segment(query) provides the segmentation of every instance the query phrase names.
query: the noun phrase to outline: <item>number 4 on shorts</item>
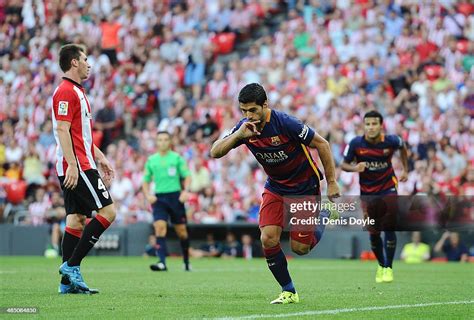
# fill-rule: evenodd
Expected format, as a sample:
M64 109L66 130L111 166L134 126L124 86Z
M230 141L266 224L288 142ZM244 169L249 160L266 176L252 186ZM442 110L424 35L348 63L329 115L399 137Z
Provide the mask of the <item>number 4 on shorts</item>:
M104 184L100 178L98 180L98 189L100 190L104 190L105 192L106 188Z
M109 197L109 192L107 191L105 186L102 180L99 177L98 182L98 188L99 190L103 190L102 194L104 198L108 199Z

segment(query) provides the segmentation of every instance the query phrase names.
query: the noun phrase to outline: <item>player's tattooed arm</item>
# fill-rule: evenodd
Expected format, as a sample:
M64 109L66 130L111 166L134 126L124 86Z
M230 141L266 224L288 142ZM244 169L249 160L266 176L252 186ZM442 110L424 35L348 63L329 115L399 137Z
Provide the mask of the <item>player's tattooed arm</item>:
M57 129L60 146L68 165L65 175L64 183L64 187L69 189L73 189L77 186L79 174L77 166L77 161L73 150L72 141L71 137L70 130L71 123L67 121L57 121Z
M316 132L309 146L317 149L323 165L326 179L328 187L327 193L330 200L331 200L340 196L340 192L339 187L336 180L335 171L335 162L333 158L330 146L327 140L320 136Z
M258 120L256 121L249 121L242 123L238 130L227 136L214 142L211 148L210 153L211 157L216 158L220 158L224 156L233 148L243 139L249 138L253 136L260 135L256 125L261 121Z

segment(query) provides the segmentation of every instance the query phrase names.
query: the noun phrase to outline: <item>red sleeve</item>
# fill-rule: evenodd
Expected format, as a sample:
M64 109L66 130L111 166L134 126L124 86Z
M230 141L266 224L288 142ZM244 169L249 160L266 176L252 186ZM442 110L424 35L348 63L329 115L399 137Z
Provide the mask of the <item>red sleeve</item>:
M53 110L55 117L57 121L66 121L71 123L73 119L73 114L77 107L77 97L76 93L71 90L64 90L58 89L57 93L53 96Z

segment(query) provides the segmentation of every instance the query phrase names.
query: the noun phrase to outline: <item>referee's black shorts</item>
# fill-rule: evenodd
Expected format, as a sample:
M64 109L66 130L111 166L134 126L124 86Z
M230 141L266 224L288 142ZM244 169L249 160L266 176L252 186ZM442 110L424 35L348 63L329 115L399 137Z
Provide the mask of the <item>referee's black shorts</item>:
M79 177L77 186L73 189L65 189L64 184L65 176L58 176L63 191L66 214L82 214L89 218L91 217L92 211L97 211L113 203L110 193L107 189L97 170L95 169L91 169L83 172L79 170Z

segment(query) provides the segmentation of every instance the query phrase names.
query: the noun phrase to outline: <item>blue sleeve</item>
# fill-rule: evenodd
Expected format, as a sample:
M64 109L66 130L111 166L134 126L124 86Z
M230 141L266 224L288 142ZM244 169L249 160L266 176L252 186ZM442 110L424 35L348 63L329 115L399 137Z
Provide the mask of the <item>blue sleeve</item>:
M287 133L291 140L297 141L307 146L310 144L315 134L314 130L303 123L303 122L296 118L288 115L283 118L283 124L285 128Z
M354 137L346 147L343 154L344 158L344 162L349 163L349 164L353 162L355 157L356 141Z
M247 121L247 119L246 118L242 118L231 130L230 133L229 133L223 137L226 138L237 131L243 123ZM243 138L242 140L235 144L233 148L235 148L241 145L245 142Z
M390 144L390 146L394 148L395 149L401 149L404 145L403 139L400 136L396 135L390 135L386 137L387 139Z

